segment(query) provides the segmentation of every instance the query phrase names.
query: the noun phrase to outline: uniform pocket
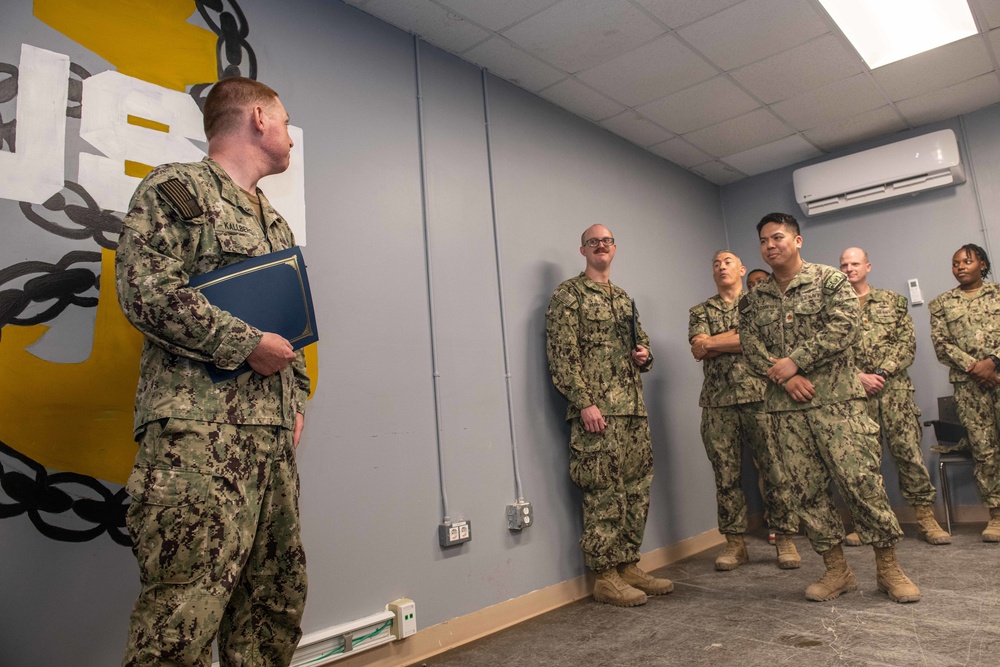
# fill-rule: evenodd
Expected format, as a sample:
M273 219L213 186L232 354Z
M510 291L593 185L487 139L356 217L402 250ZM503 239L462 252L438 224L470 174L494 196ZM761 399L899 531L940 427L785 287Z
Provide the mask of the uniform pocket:
M211 555L208 551L209 529L216 522L211 514L212 475L204 472L155 468L135 468L129 478L125 488L133 500L128 510L127 521L143 584L185 584L196 580L208 571Z
M765 341L771 341L780 340L778 333L780 313L777 308L760 309L755 315L753 323Z
M583 314L584 330L580 333L583 340L590 343L604 343L612 340L614 329L613 314L608 304L601 302L597 304L588 304Z
M252 234L236 233L230 233L219 230L216 237L222 251L223 257L237 255L231 261L238 261L247 257L258 256L270 252L263 238Z
M587 432L580 421L573 426L570 444L570 457L569 470L572 481L584 491L605 488L611 485L610 460L608 450L611 441L610 437L610 424L603 434Z
M587 491L609 487L611 483L611 478L609 462L609 458L606 453L600 450L579 450L574 447L571 453L569 469L571 480L582 490Z

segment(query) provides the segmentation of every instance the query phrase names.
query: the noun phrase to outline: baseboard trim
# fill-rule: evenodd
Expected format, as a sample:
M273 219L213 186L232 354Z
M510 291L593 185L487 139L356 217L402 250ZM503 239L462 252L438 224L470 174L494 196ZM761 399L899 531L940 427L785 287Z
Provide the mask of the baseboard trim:
M421 630L408 638L373 648L357 655L339 660L334 664L345 667L396 667L413 664L586 597L592 593L593 575L589 573ZM646 553L641 556L640 565L644 570L655 570L719 544L725 540L716 528L693 537Z

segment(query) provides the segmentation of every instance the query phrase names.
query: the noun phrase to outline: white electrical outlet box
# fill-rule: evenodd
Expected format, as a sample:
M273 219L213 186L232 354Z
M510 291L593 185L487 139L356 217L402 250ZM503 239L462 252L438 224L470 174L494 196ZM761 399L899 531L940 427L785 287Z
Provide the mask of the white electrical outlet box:
M392 634L398 639L406 638L416 633L417 629L415 617L415 603L410 599L402 598L393 601L387 604L386 610L394 613L395 616L392 627Z
M907 280L909 291L909 296L911 305L918 305L923 303L922 294L919 285L918 280L915 278Z

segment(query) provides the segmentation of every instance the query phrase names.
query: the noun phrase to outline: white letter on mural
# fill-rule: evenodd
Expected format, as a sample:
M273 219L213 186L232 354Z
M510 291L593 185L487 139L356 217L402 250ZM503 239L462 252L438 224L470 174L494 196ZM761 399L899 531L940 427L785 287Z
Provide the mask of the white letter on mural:
M205 154L187 139L205 140L201 112L194 100L185 93L171 90L112 71L107 71L85 79L84 85L80 136L107 157L80 153L79 182L95 199L102 208L126 212L132 195L140 179L125 174L125 159L152 166L170 162L190 162L200 160ZM127 123L129 115L167 125L170 131L164 132Z
M22 43L20 59L16 108L17 125L15 152L0 151L0 198L41 204L64 187L66 115L68 94L69 62L68 56Z

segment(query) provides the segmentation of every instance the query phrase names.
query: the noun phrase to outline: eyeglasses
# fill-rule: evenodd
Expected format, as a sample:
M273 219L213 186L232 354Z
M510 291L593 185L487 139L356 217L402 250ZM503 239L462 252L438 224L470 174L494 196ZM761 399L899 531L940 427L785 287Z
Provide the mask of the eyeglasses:
M587 247L591 248L595 248L600 245L609 246L615 246L615 239L611 237L605 237L603 238L593 238L587 239L584 243Z

